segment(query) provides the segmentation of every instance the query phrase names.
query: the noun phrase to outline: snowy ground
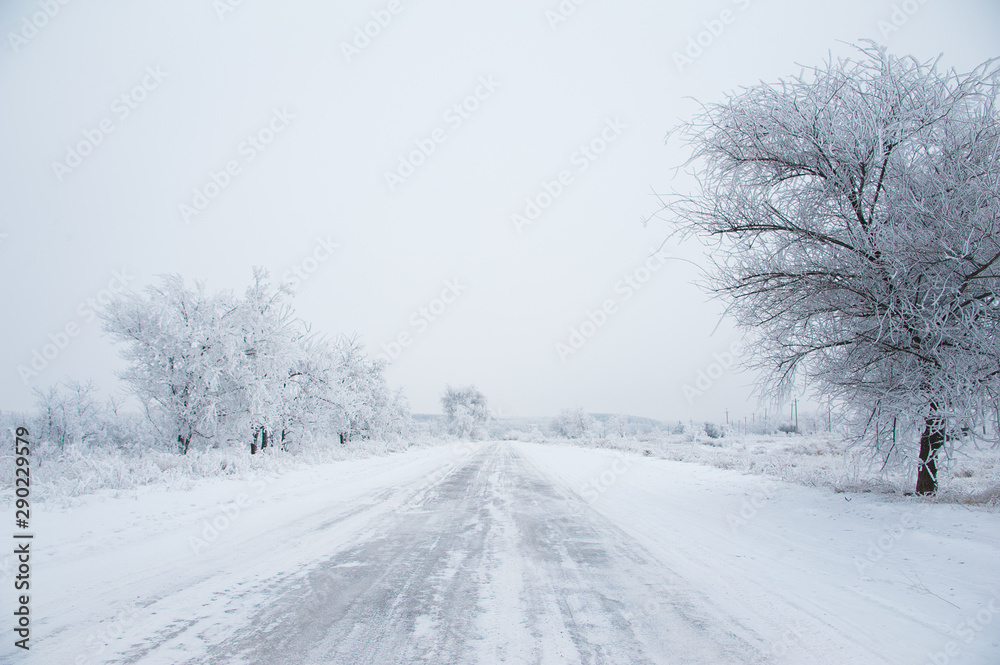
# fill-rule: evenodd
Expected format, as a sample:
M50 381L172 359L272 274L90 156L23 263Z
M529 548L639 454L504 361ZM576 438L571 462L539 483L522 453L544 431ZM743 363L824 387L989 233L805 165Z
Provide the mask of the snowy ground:
M32 595L34 621L31 653L12 652L9 638L0 648L0 662L36 664L355 663L946 663L997 665L1000 656L1000 515L986 508L849 494L629 453L521 441L414 449L386 457L330 463L259 480L210 479L185 492L151 488L132 497L92 496L71 508L36 513ZM2 612L11 617L7 592Z

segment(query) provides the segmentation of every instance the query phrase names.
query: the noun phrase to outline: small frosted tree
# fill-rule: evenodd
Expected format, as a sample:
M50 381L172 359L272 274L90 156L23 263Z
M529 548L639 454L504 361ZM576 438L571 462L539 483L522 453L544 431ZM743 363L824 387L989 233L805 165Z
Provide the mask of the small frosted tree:
M565 438L581 438L595 433L598 424L596 420L580 407L563 409L554 419L551 425L551 429L555 435Z
M708 106L681 130L693 146L701 186L694 196L667 204L684 234L698 234L712 244L710 289L726 300L738 323L750 331L764 390L783 397L800 377L844 407L859 439L888 457L910 448L905 440L917 442L917 493L936 492L938 455L944 444L985 428L1000 392L1000 116L996 104L1000 81L990 62L963 76L911 59L894 57L872 44L859 48L860 58L831 62L779 83L756 85Z
M605 425L605 429L608 435L620 438L624 438L635 434L635 428L626 416L614 415L609 419Z
M100 439L100 431L103 425L101 421L101 407L95 400L96 391L92 382L81 383L71 380L62 385L51 386L48 390L35 389L39 427L36 436L63 449L68 445L85 444L92 440Z
M441 397L445 425L449 433L460 438L475 439L486 438L486 426L490 418L486 397L473 385L455 388L449 385Z

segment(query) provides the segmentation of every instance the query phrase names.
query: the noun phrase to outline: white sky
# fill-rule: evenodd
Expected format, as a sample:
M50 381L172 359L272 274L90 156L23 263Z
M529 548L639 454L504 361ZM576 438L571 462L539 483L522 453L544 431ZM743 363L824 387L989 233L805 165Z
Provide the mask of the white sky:
M553 28L545 12L558 10L559 0L509 0L502 2L269 2L245 0L221 16L213 0L68 2L45 21L41 1L5 0L0 7L0 155L0 271L5 319L1 329L0 408L30 408L32 390L68 378L91 378L108 391L118 390L119 359L86 306L123 268L137 290L167 272L205 281L210 289L244 289L256 264L279 279L295 266L317 269L297 289L296 312L321 332L358 334L374 353L405 331L412 339L387 372L391 383L403 386L415 412L437 412L444 384L476 383L503 415L548 415L568 406L668 419L737 417L753 412L748 374L722 376L690 406L682 390L740 335L724 322L715 330L723 308L691 284L697 271L687 263L671 260L627 300L615 283L636 271L669 232L665 223L640 224L659 207L653 194L690 186L675 170L686 154L683 146L663 144L667 131L697 107L739 87L795 73L862 37L876 38L896 53L928 58L944 53L944 64L964 70L1000 53L1000 3L983 0L905 2L915 13L883 39L877 21L891 19L894 2L875 1L728 0L701 3L588 0ZM549 208L518 234L511 217L565 169L571 180ZM608 298L617 308L578 352L561 360L555 347ZM232 160L240 170L205 210L185 223L178 209ZM434 153L392 192L383 174L439 129ZM61 181L52 165L103 121L114 129ZM26 385L17 371L69 324L81 330ZM673 57L726 9L728 20L699 57L680 72ZM348 62L341 45L391 5L399 13ZM427 327L412 325L411 316L440 296L448 280L457 280L462 292ZM591 161L575 152L618 119L606 151ZM243 141L272 124L277 133L259 152ZM310 263L320 237L339 244L327 261ZM458 119L447 110L478 91L477 109ZM702 249L696 245L668 251L697 261ZM118 100L146 80L131 109ZM41 29L24 28L36 13Z

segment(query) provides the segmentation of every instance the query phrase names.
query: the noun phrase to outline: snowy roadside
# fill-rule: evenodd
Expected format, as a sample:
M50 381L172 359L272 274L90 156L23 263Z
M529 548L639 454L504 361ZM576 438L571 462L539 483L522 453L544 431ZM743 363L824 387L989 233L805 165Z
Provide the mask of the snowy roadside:
M621 451L674 461L704 465L726 470L733 470L777 481L785 481L809 487L823 487L846 493L873 493L903 497L912 493L915 479L915 467L881 469L881 460L875 460L864 450L851 450L840 436L827 433L788 435L779 433L773 435L731 434L715 439L703 436L655 434L636 437L583 438L570 440L541 437L516 437L527 442L578 445L585 448ZM1000 510L1000 456L996 449L976 449L970 446L951 454L939 472L941 488L936 496L920 499L924 501L988 506Z
M205 479L244 479L285 473L308 466L385 455L415 446L432 444L422 438L417 444L402 438L393 441L375 440L354 441L348 446L318 441L288 452L273 447L258 455L248 455L246 449L233 446L192 450L186 454L160 449L141 449L126 450L72 445L60 450L45 441L32 446L30 460L31 500L33 505L46 508L75 506L91 495L126 496L161 490L188 490L196 487ZM11 506L14 501L15 456L12 449L0 454L0 506Z
M465 452L460 446L446 445L416 448L379 457L297 466L279 473L237 478L204 478L185 490L159 485L123 492L104 491L76 498L72 507L52 504L33 511L34 553L32 562L33 648L38 660L18 654L18 663L102 663L136 636L164 629L162 616L170 616L169 625L181 625L204 613L215 601L238 589L254 588L264 580L301 574L302 568L354 536L374 514L391 511L405 492L393 494L401 488L418 487L449 471ZM16 571L13 555L0 560L0 579L5 585ZM0 648L0 662L11 662L9 644ZM341 520L341 528L331 531L320 528L332 520ZM151 616L148 608L155 605L161 619Z
M772 644L777 662L801 663L862 662L842 659L848 646L874 656L870 662L993 665L1000 659L1000 514L982 507L897 500L873 494L846 495L725 470L692 465L620 451L590 450L568 445L517 442L516 449L637 540L683 577L693 580ZM649 603L669 603L670 589L650 589Z

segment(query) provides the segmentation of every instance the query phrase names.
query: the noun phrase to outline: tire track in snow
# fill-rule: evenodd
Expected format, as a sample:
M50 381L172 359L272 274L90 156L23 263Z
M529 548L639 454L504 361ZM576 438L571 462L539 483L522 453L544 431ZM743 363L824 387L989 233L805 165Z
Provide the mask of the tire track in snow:
M581 499L567 494L505 443L490 443L370 525L363 536L310 569L309 573L257 611L236 634L210 647L199 663L291 665L405 663L567 663L594 664L700 663L713 664L763 662L745 631L595 511L573 505ZM677 590L670 607L648 608L648 589L667 586Z

